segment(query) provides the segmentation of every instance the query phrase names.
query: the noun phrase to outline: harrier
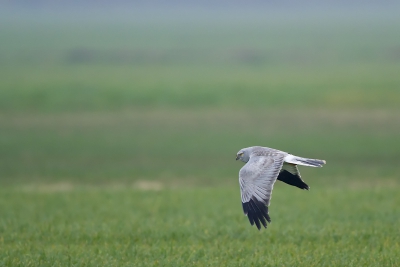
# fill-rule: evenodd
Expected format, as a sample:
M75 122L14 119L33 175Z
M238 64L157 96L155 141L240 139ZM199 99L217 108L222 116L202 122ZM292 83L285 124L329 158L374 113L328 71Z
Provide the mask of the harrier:
M255 146L241 149L236 156L236 160L240 160L246 163L239 171L239 180L241 192L241 197L243 209L249 220L251 225L255 224L260 231L262 225L267 229L267 220L270 224L271 220L268 209L274 184L277 179L290 185L295 186L301 189L309 190L309 186L302 180L297 167L299 165L314 167L322 167L326 162L323 160L298 157L288 153L267 147Z

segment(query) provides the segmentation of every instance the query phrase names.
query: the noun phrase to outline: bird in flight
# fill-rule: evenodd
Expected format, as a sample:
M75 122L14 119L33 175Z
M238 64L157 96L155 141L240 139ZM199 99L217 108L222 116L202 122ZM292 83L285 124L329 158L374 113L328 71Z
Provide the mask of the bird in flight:
M303 158L278 150L266 147L254 146L242 149L236 154L236 159L247 163L239 170L239 180L243 210L251 225L255 224L260 231L262 225L267 229L267 222L270 223L271 219L269 215L268 209L275 180L279 180L290 185L295 186L304 190L309 190L309 187L301 178L297 165L313 167L321 167L326 163L324 160Z

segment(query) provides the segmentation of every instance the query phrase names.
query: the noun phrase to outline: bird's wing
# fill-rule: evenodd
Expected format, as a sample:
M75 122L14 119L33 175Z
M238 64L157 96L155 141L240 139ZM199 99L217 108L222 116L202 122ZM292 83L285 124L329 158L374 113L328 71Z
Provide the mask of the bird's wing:
M273 186L281 169L283 162L283 156L276 153L265 156L252 156L248 162L242 167L239 173L239 180L241 192L241 198L244 212L247 216L251 224L252 225L256 224L257 228L261 228L260 222L266 229L267 225L266 221L271 222L268 212L268 207L270 202Z
M290 185L295 186L301 189L309 190L309 186L302 180L296 164L293 164L284 162L281 171L276 179L281 181Z

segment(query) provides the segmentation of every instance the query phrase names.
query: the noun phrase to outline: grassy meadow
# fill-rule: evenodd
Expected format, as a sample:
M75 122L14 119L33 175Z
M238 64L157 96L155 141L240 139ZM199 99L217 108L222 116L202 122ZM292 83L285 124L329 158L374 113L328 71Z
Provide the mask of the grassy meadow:
M14 13L0 17L0 266L400 266L400 204L398 165L400 158L400 20L393 10L382 13L329 13L325 16L302 12L290 14L255 11L226 13L210 12L178 13L146 10L142 12L85 16L85 13L33 14ZM299 168L303 178L311 187L311 191L303 191L279 182L275 184L270 209L272 221L267 230L257 231L242 214L237 173L243 164L233 160L238 149L255 145L272 147L305 157L326 159L324 168Z

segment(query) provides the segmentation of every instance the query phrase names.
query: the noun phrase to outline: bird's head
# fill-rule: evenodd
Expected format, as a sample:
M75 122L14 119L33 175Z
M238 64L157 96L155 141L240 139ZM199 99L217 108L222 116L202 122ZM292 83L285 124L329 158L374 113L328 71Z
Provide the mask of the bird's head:
M236 155L236 160L239 160L243 162L248 162L250 157L250 148L243 148L245 149L241 149Z

